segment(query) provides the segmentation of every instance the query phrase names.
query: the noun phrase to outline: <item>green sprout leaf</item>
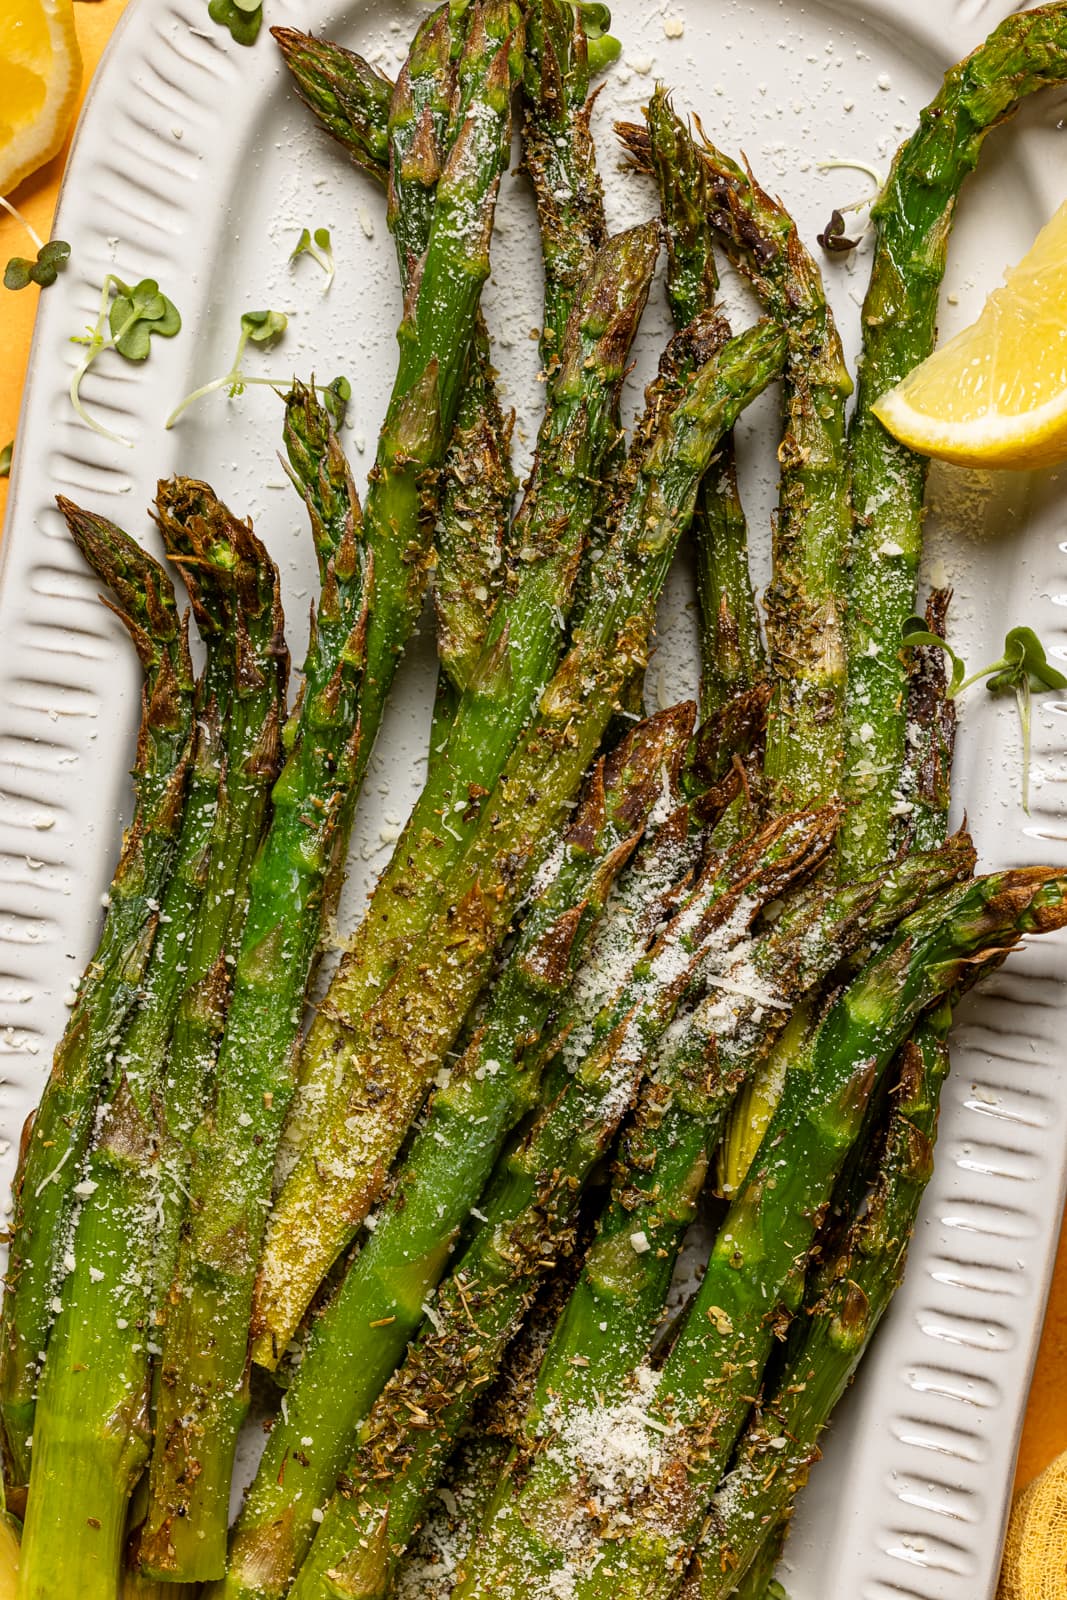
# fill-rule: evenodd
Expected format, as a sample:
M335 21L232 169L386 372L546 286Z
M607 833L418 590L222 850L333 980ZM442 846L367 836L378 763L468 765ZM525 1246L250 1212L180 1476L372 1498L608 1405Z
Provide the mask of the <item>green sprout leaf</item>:
M10 474L13 453L14 441L11 441L0 450L0 478L8 478Z
M208 13L211 20L227 29L236 43L243 46L255 45L263 19L261 3L241 4L236 0L209 0Z
M152 333L170 339L181 330L181 317L175 305L160 289L156 279L144 279L131 286L109 273L102 286L97 322L85 334L72 336L72 342L86 346L86 352L73 375L69 391L73 407L85 424L103 436L131 448L133 442L104 427L89 414L80 398L80 387L86 373L105 351L111 349L128 361L143 362L150 353Z
M345 421L348 403L351 398L351 385L345 376L339 375L321 391L321 395L323 406L330 418L336 432L340 431Z
M330 234L327 228L316 228L313 233L306 226L302 231L289 259L291 263L296 261L303 255L310 255L326 274L327 281L323 293L327 292L332 284L335 273L335 265Z
M35 263L26 258L15 256L7 262L4 273L4 285L7 289L17 291L29 286L33 279L33 272Z
M120 288L110 306L109 325L113 346L124 359L136 362L146 360L150 352L150 339L153 334L172 338L181 328L181 319L176 307L159 289L158 282L146 278L131 289Z
M54 240L39 246L35 260L16 256L11 258L6 264L3 281L5 287L11 290L21 290L33 283L44 289L54 283L70 256L70 246L65 241Z
M1022 799L1024 810L1028 811L1031 734L1031 696L1033 692L1067 688L1067 677L1049 663L1045 648L1032 629L1025 626L1016 626L1008 631L1001 658L967 677L965 664L944 639L927 631L923 619L912 617L903 627L903 644L909 647L929 645L942 649L950 658L953 667L946 697L954 699L976 682L987 680L987 689L992 693L1013 692L1016 698L1023 735Z
M587 36L591 40L600 38L611 29L611 13L609 7L598 0L575 0L574 8L580 17Z
M947 692L948 698L953 699L964 684L966 669L965 663L944 639L927 630L925 620L920 617L914 616L905 623L903 631L903 643L905 647L933 646L942 649L951 661L951 676Z
M242 333L249 341L262 346L270 345L284 333L288 325L288 317L284 312L266 310L245 312L241 317L240 322Z
M209 394L224 389L231 399L240 396L249 384L276 386L273 379L248 377L243 368L245 351L250 343L263 347L270 346L283 335L288 325L288 316L283 312L271 310L249 310L241 315L239 337L233 360L228 371L200 386L183 398L166 419L165 428L170 429L189 406Z

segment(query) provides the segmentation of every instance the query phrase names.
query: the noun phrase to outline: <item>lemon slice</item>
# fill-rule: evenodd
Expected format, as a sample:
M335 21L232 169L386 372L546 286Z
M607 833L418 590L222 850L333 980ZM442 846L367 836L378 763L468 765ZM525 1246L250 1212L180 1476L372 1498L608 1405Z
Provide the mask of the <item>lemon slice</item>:
M6 195L60 149L73 112L81 80L81 58L76 36L72 0L0 0L0 194Z
M893 435L913 450L967 466L1031 469L1067 459L1067 201L1042 230L1025 258L1005 275L1005 283L991 294L978 320L929 357L874 405L874 413Z

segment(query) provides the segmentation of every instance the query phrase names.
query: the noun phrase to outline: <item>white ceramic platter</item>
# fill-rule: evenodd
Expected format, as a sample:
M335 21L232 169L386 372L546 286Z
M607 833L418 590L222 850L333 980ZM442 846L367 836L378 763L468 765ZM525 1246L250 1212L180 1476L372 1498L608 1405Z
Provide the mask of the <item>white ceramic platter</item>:
M292 315L286 342L249 369L267 376L348 374L355 394L347 440L357 472L369 459L391 378L399 292L380 199L294 101L269 38L244 51L208 22L202 0L138 0L125 15L98 77L73 152L55 231L73 245L70 267L41 302L0 563L0 1173L6 1189L20 1127L40 1092L70 986L92 950L127 795L138 686L132 652L69 541L51 498L63 491L154 542L145 513L157 476L179 469L209 478L237 512L251 514L282 567L294 658L302 653L313 570L309 540L275 457L280 407L269 388L209 398L166 434L160 425L178 397L228 366L241 311L270 305ZM1067 1179L1066 942L1028 947L960 1013L937 1166L900 1294L806 1492L783 1571L793 1600L979 1600L992 1594L1012 1467ZM660 75L727 150L746 152L761 180L789 204L810 244L834 207L868 192L862 172L819 169L826 158L862 160L882 169L947 67L1007 13L1005 0L878 0L865 7L808 0L617 0L614 25L626 49L598 106L597 129L614 225L652 213L651 190L619 172L609 120L636 111ZM993 659L1007 624L1027 620L1067 658L1067 532L1056 475L990 481L939 471L931 480L930 577L956 585L954 636L967 660ZM1065 97L1046 96L989 139L979 175L968 183L951 252L942 325L960 326L1065 195ZM1019 807L1019 732L1013 711L976 692L966 704L955 788L987 866L1067 858L1065 706L1043 698L1036 716L1031 814ZM402 671L357 818L344 918L351 922L420 781L433 667L424 637ZM537 260L529 200L519 179L506 184L486 309L524 450L536 427ZM79 423L65 394L78 351L68 339L94 320L102 278L112 270L128 281L153 275L182 309L184 331L138 369L106 356L83 385L86 402L136 448L112 445ZM269 19L325 32L394 70L421 9L409 0L268 0ZM680 570L664 599L650 700L692 691L695 657L688 575ZM765 568L777 409L771 394L745 419L740 446L748 507ZM867 256L825 270L850 357L854 360ZM332 291L307 257L291 267L288 255L302 226L331 228L338 266ZM666 311L657 298L642 331L635 394L666 334ZM736 318L752 315L742 293L727 290Z

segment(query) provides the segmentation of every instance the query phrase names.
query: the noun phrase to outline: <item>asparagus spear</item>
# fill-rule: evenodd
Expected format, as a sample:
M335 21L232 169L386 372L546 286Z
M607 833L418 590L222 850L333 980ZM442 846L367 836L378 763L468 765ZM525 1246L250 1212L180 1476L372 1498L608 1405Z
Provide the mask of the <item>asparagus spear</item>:
M317 1156L305 1133L337 1099L332 1089L345 1039L344 1018L365 1008L406 948L415 950L436 909L440 882L478 826L482 799L490 792L562 649L566 616L578 558L595 509L600 463L615 429L616 398L658 253L658 232L650 225L616 237L598 256L570 325L540 443L537 466L513 529L514 556L506 601L493 618L473 684L461 695L445 749L438 755L351 949L345 954L310 1033L301 1064L302 1092L288 1141L300 1151L268 1227L257 1299L255 1360L272 1367L279 1358L330 1261L315 1254L295 1255L289 1239L291 1219L318 1185ZM358 1062L348 1066L344 1091L359 1100Z
M183 947L180 965L183 985L168 1049L161 1105L158 1208L159 1228L155 1241L153 1316L158 1325L166 1320L165 1298L173 1286L192 1144L204 1107L229 1002L232 959L240 945L248 904L248 880L270 813L271 793L280 768L289 660L274 566L249 527L234 519L206 485L182 477L158 486L158 518L169 556L192 581L218 548L217 541L230 537L238 554L237 694L226 730L224 767L220 775L219 804L207 855L204 892L194 932Z
M585 104L589 83L588 47L581 12L549 1L533 6L527 19L528 48L524 82L527 111L523 146L538 205L546 272L545 336L557 361L578 289L606 235L602 199ZM438 563L435 588L439 651L448 680L460 690L470 688L503 577L500 558L511 493L506 432L491 379L487 335L480 326L446 468L437 536ZM426 220L426 205L399 206L394 174L409 170L412 188L422 184L425 195L436 176L435 141L440 141L440 127L426 102L446 68L445 23L440 11L424 26L399 85L391 126L408 137L399 148L394 134L389 216ZM331 48L288 30L275 30L288 62L311 105L327 126L360 158L364 121L380 114L363 89L365 75L341 49L330 59ZM455 697L444 685L444 703L435 713L434 746L456 712ZM420 252L419 234L408 225L401 269ZM338 108L354 104L352 126L346 136Z
M920 1201L931 1173L940 1091L949 1067L946 1036L952 1013L947 1006L922 1023L900 1054L898 1087L891 1103L889 1127L871 1193L864 1196L841 1247L817 1270L806 1294L807 1305L791 1331L780 1374L745 1432L730 1471L715 1494L710 1525L702 1540L692 1596L704 1600L724 1600L759 1556L764 1540L789 1515L793 1500L818 1454L818 1439L864 1353L903 1275L906 1254Z
M580 8L560 0L531 0L527 15L528 47L523 83L523 163L534 187L545 272L544 321L540 351L546 372L551 372L560 359L563 336L578 290L607 235L602 191L590 128L590 77L587 36Z
M498 1380L474 1406L470 1425L448 1463L445 1478L397 1572L395 1591L398 1600L449 1600L459 1559L476 1531L506 1463L514 1421L525 1413L547 1340L574 1281L584 1242L580 1225L574 1253L553 1272L538 1295L520 1331L507 1350Z
M356 1082L343 1082L328 1116L289 1181L274 1214L275 1282L306 1285L286 1306L285 1326L291 1328L324 1273L370 1206L404 1133L487 974L493 950L506 928L547 838L599 746L622 689L645 658L657 596L693 507L697 486L723 432L781 365L783 341L779 331L764 324L737 339L686 385L685 398L662 420L612 547L596 566L589 600L569 652L542 696L538 714L514 750L475 827L471 843L445 886L435 918L373 1006L361 1016L323 1007L321 1037L331 1042L319 1060L357 1062Z
M850 436L856 518L852 542L848 607L848 679L846 795L852 803L839 843L839 872L847 879L884 860L893 842L897 783L906 754L906 670L899 648L903 625L913 611L922 540L922 506L928 462L895 441L872 414L871 405L933 350L939 290L960 186L977 161L988 130L1014 113L1023 97L1067 78L1067 7L1056 3L1008 17L970 57L950 70L938 95L921 114L919 128L897 153L887 184L871 211L878 232L863 316L863 343Z
M181 1247L176 1298L165 1331L151 1504L141 1552L147 1572L180 1580L216 1577L224 1568L226 1513L233 1448L247 1402L246 1330L278 1135L293 1087L292 1055L323 916L337 890L354 805L399 653L420 608L424 556L422 479L438 466L455 413L488 255L495 198L509 145L511 87L521 62L522 20L507 0L478 0L458 69L457 133L437 186L432 232L400 326L400 362L367 500L366 536L376 604L368 614L354 491L339 448L313 407L305 404L303 425L289 407L289 457L308 497L324 581L301 710L275 794L275 819L256 864L227 1028L220 1053L216 1102L205 1121L193 1170L190 1232Z
M218 1587L219 1597L267 1600L289 1581L286 1552L292 1548L298 1561L313 1532L315 1513L329 1498L359 1423L402 1351L446 1262L441 1245L474 1204L502 1141L502 1129L535 1100L545 1057L533 1052L530 998L521 1009L516 1030L514 997L526 980L519 958L542 938L543 922L568 881L558 876L548 891L549 910L534 913L468 1052L446 1090L439 1093L391 1198L337 1296L316 1321L286 1399L286 1414L276 1423L235 1534L228 1577ZM639 823L621 780L629 770L653 775L669 807L615 891L555 1032L567 1038L590 1025L614 991L603 984L618 962L617 952L647 941L668 915L698 854L708 797L674 805L678 763L692 722L688 707L678 707L632 732L604 773L608 808L600 829L613 837L616 790L629 828ZM700 745L701 781L714 783L719 772ZM604 889L604 867L591 855L583 866ZM572 967L581 950L576 938L569 951ZM456 1149L456 1128L463 1128L462 1154Z
M640 1081L642 1065L698 973L736 943L761 906L816 866L832 843L835 813L786 819L708 868L647 956L641 957L596 1023L591 1041L577 1034L567 1041L571 1070L563 1087L538 1118L529 1134L508 1154L480 1204L484 1216L456 1267L440 1286L429 1321L360 1429L359 1446L293 1587L294 1600L328 1594L386 1597L398 1559L416 1526L478 1391L494 1378L507 1343L519 1324L544 1273L571 1250L577 1199L592 1167L610 1145Z
M296 386L286 402L286 445L292 470L307 499L323 586L305 664L305 692L284 736L285 763L273 791L274 817L252 867L247 915L236 956L232 999L209 1104L191 1139L188 1216L166 1314L149 1511L141 1552L150 1575L174 1575L219 1561L212 1546L224 1544L232 1448L244 1407L243 1388L248 1305L280 1111L274 1104L286 1094L290 1060L324 912L337 890L354 802L369 579L355 490L328 419L309 390ZM195 1505L196 1525L181 1514ZM213 1426L201 1434L205 1415Z
M595 1481L578 1474L573 1491L552 1512L568 1526L556 1539L572 1554L575 1600L670 1596L700 1532L707 1506L729 1457L779 1322L796 1308L802 1290L804 1267L820 1212L863 1121L867 1104L894 1054L924 1011L962 990L1003 960L1023 932L1047 932L1067 922L1067 877L1042 867L1001 872L945 893L908 919L854 982L829 1004L807 1049L792 1065L781 1100L744 1187L725 1217L698 1293L660 1375L640 1368L636 1380L649 1422L638 1425L647 1459L640 1486L621 1483L610 1458L597 1460L595 1438L603 1439L619 1410L573 1416L567 1425L569 1449L581 1451ZM594 1523L583 1506L591 1488L601 1509ZM617 1516L628 1517L624 1539ZM592 1449L582 1443L591 1429Z
M906 722L907 758L900 780L904 840L908 848L930 848L944 837L950 802L950 785L957 721L956 702L947 696L946 654L935 646L919 646L910 651ZM929 595L925 618L927 630L944 639L951 591L942 588Z
M109 1073L112 1052L135 1002L158 927L158 903L171 870L182 817L194 717L194 684L185 623L178 617L172 586L161 568L118 528L62 499L58 502L82 554L114 595L114 609L129 630L145 674L134 774L134 811L111 886L101 938L83 980L20 1162L0 1344L0 1412L4 1422L7 1480L16 1485L28 1481L38 1354L45 1347L73 1200L100 1093Z
M388 121L394 83L357 54L336 43L321 40L292 28L275 26L270 30L296 83L299 94L319 120L370 177L383 184L387 183L390 153Z
M768 673L758 612L749 570L747 522L739 494L731 440L726 442L703 484L692 533L696 556L696 584L701 634L701 714L705 719L737 692L764 682ZM719 286L712 245L712 232L703 198L702 172L695 144L674 117L661 114L656 119L656 137L648 143L648 162L656 176L668 249L667 289L676 329L683 329L713 305Z
M536 1104L544 1057L538 1044L579 961L617 874L630 856L665 779L673 783L692 729L692 707L681 706L634 729L607 761L599 762L552 859L552 873L527 913L516 945L497 979L465 1053L437 1094L387 1202L337 1294L314 1325L234 1533L227 1576L216 1588L220 1600L267 1600L284 1595L315 1533L314 1513L330 1496L357 1430L422 1319L424 1304L447 1265L450 1249L478 1199L510 1129Z
M933 891L970 872L974 856L969 840L959 839L937 859L920 859L843 891L818 891L804 898L767 933L741 948L722 972L710 976L708 997L665 1035L616 1170L611 1202L542 1364L531 1408L516 1430L516 1482L504 1477L484 1519L484 1536L465 1565L465 1580L456 1592L466 1599L497 1594L521 1575L550 1574L565 1558L557 1543L525 1509L550 1504L568 1483L574 1465L553 1449L553 1434L575 1409L626 1403L630 1374L647 1352L661 1318L682 1233L693 1217L709 1161L733 1095L782 1028L797 997L816 987L850 950L886 932ZM749 847L753 862L758 861L758 844Z
M449 6L442 6L422 23L395 87L357 54L286 27L272 30L306 103L365 171L388 191L387 218L396 240L402 283L406 291L428 242L437 180L440 175L455 87L454 54L460 38L451 31ZM479 654L497 596L503 539L514 491L509 459L511 423L503 417L491 372L488 333L478 315L467 383L463 387L442 476L435 540L437 563L434 588L439 652L443 671L430 751L434 750L455 712L455 690L466 686Z
M765 309L787 328L789 344L785 368L785 435L780 455L782 474L774 547L774 570L767 598L768 641L776 688L768 726L766 770L781 806L811 805L834 796L841 766L845 668L843 637L844 562L851 519L848 469L845 457L845 402L852 388L818 268L785 210L759 187L754 178L704 139L699 147L671 109L665 90L658 88L647 110L647 131L624 124L619 133L636 161L669 171L673 182L695 190L713 232L739 270L750 279Z
M53 1326L39 1388L21 1583L26 1597L76 1593L83 1600L115 1600L130 1493L148 1458L151 1318L154 1265L160 1248L159 1107L168 1065L168 1044L182 991L196 970L202 922L215 930L232 915L232 898L219 903L208 862L213 838L235 806L242 812L237 841L262 810L277 763L288 660L284 646L277 570L249 528L225 511L202 484L161 485L160 506L168 553L175 553L174 526L185 511L188 537L177 544L198 626L209 650L199 697L195 754L178 846L137 1013L116 1048L116 1080L76 1191L80 1200L56 1322ZM226 954L216 941L211 967Z

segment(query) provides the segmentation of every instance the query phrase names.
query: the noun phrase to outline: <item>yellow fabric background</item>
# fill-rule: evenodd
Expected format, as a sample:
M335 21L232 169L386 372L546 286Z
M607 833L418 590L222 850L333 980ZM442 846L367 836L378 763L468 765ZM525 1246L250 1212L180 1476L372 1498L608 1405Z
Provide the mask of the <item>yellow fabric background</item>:
M1067 1445L1067 1384L1062 1380L1067 1367L1067 1229L1060 1242L1056 1272L1031 1393L1017 1471L1017 1484L1025 1484ZM0 348L4 355L0 372L0 446L14 436L21 390L39 289L32 287L16 293L0 289ZM85 69L84 88L88 83L127 0L87 0L74 6ZM67 147L40 172L25 182L11 198L43 238L47 239L69 143ZM11 219L0 213L0 263L13 254L28 254L26 236ZM7 482L0 479L0 517L6 505Z

